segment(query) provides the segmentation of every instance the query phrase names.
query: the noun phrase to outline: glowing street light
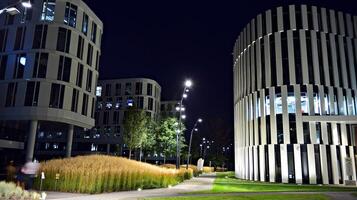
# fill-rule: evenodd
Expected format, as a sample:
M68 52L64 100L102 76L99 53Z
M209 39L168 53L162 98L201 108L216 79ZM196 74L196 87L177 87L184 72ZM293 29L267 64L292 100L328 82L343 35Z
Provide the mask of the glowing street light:
M23 2L21 3L23 7L27 8L31 8L32 6L30 0L23 0L25 1L21 1Z
M5 13L5 12L9 14L10 15L15 15L20 14L20 12L16 7L20 2L21 4L25 9L25 13L27 8L31 8L32 6L31 2L29 1L31 0L21 0L23 1L19 1L13 4L9 5L4 8L0 9L0 14Z
M192 85L192 81L190 80L186 80L185 83L185 87L190 88Z

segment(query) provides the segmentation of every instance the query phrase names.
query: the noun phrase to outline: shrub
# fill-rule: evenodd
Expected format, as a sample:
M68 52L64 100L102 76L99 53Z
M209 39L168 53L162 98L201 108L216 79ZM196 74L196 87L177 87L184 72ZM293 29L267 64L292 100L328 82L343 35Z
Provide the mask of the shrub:
M133 190L140 188L144 189L153 188L165 187L176 184L188 178L192 177L192 170L178 170L159 167L149 164L126 159L127 158L99 155L92 155L88 156L80 156L71 158L50 160L42 163L41 164L40 172L44 171L46 178L43 182L42 189L46 190L68 192L93 193ZM38 189L41 181L38 177L35 181L35 185ZM57 173L61 175L57 183L55 178Z
M29 192L24 190L20 187L17 186L13 183L7 183L3 181L1 182L0 183L0 199L14 199L33 200L39 200L41 196L37 193L33 192Z
M214 172L214 167L203 167L203 172L206 173L210 173Z

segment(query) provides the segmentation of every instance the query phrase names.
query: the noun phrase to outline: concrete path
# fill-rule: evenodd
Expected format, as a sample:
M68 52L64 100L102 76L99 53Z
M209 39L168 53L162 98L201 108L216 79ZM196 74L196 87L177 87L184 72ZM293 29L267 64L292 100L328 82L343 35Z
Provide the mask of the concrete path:
M64 193L58 192L47 192L47 199L50 200L125 200L132 200L136 199L149 197L176 196L182 193L199 191L206 190L212 190L213 182L215 178L215 174L213 173L209 174L202 175L198 177L193 178L170 188L153 189L138 191L129 191L108 193L98 194L93 195L83 194Z

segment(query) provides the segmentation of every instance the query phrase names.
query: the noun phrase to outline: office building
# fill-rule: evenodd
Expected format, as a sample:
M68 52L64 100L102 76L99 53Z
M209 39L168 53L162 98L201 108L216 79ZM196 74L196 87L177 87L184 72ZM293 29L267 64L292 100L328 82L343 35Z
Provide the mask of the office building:
M357 101L356 97L357 91L356 77L357 67L357 16L329 9L303 5L292 5L275 8L266 11L250 21L240 34L234 46L233 54L234 58L234 116L235 138L235 171L236 177L249 180L272 182L307 184L356 184L356 147Z

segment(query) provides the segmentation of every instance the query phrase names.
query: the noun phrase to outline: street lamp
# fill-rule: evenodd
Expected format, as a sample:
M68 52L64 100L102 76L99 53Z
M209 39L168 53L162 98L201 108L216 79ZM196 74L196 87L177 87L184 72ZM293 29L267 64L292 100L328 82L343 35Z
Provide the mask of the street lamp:
M30 1L31 0L23 0L21 1L17 1L16 3L9 5L4 8L0 9L0 14L5 13L5 12L11 15L16 15L20 13L20 12L16 7L17 5L21 3L21 4L25 9L33 7L32 6L32 5Z
M176 141L177 145L176 152L176 169L179 169L180 167L180 152L179 139L179 135L182 131L182 126L181 122L182 120L183 119L187 117L184 115L182 115L182 106L184 98L187 98L187 93L189 90L189 89L193 84L191 80L186 80L184 84L183 94L182 94L179 106L179 131L176 135Z
M190 136L189 147L187 155L187 160L186 169L188 169L188 167L190 159L191 146L192 140L192 136L194 131L198 131L198 129L196 128L198 124L198 123L202 123L202 119L200 118L198 118L193 127L191 131Z
M25 1L21 1L23 2L21 3L23 7L27 8L31 8L32 6L30 0L23 0Z

